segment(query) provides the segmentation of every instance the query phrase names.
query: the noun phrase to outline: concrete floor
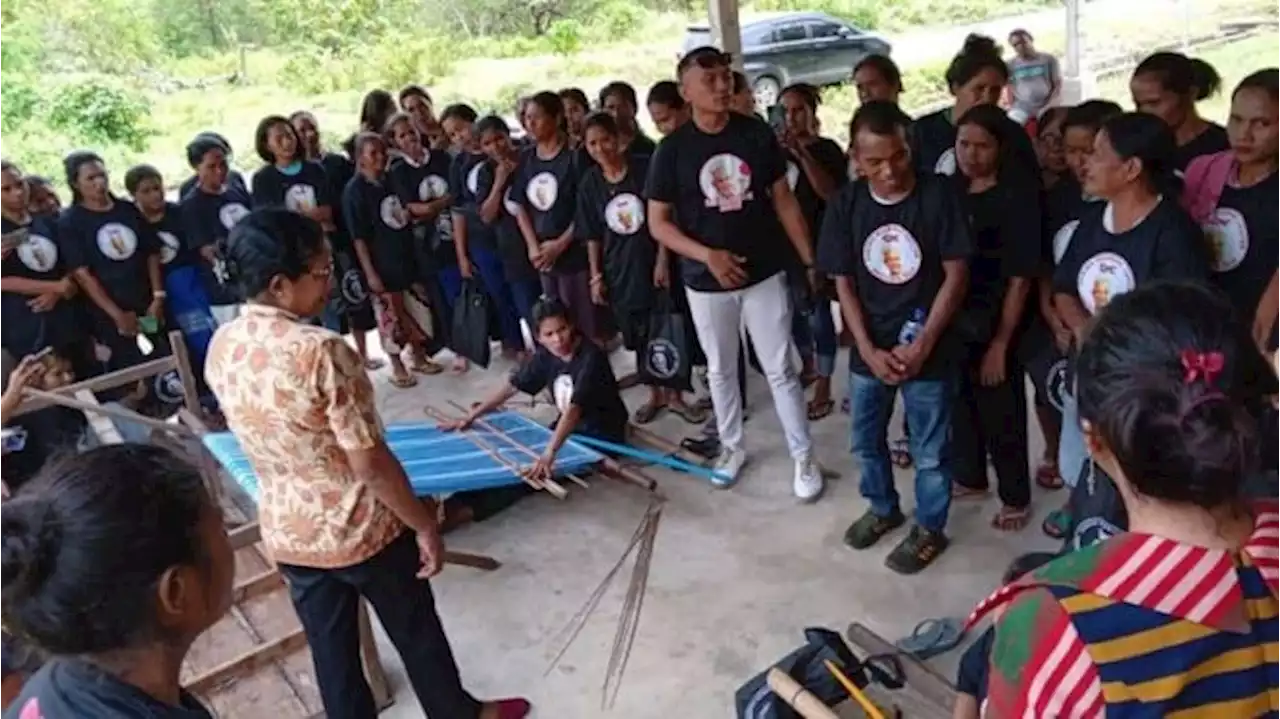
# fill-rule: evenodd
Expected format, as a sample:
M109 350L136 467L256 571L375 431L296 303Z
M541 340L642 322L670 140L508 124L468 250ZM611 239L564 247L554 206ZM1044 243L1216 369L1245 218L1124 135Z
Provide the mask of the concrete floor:
M666 471L653 471L668 499L658 534L639 632L615 707L607 713L600 709L600 689L629 573L621 575L558 668L544 676L559 633L621 555L647 505L642 491L610 480L595 480L589 490L574 489L563 503L545 495L534 496L488 522L463 529L446 537L450 548L493 555L504 565L492 574L452 566L434 581L439 607L467 687L480 698L526 696L534 703L533 717L565 719L605 716L628 718L733 716L733 692L742 682L800 644L805 626L825 626L842 632L850 621L861 621L890 639L903 635L924 617L964 616L992 587L1010 558L1022 552L1055 547L1037 528L1040 518L1061 499L1037 493L1033 524L1021 533L1000 534L987 523L998 505L995 499L953 505L949 529L952 546L932 567L916 577L901 577L883 566L883 559L905 529L865 553L852 551L840 542L847 524L865 510L848 450L849 420L838 413L812 425L822 462L843 475L816 505L798 506L791 494L792 468L764 378L752 372L749 381L748 464L740 483L729 492L716 490L702 480ZM377 374L380 408L387 422L420 420L425 403L444 408L448 400L471 401L485 394L511 365L499 359L490 370L425 378L412 390L392 389L385 369ZM397 701L383 716L398 719L422 716L394 649L382 635L383 658ZM676 440L692 429L669 414L650 427ZM912 506L911 472L897 473L906 510ZM937 669L953 677L959 653L953 652L935 660ZM633 362L628 352L613 356L620 375ZM632 409L644 400L644 388L625 393ZM1033 428L1032 457L1038 457L1043 442ZM846 383L837 376L837 397Z

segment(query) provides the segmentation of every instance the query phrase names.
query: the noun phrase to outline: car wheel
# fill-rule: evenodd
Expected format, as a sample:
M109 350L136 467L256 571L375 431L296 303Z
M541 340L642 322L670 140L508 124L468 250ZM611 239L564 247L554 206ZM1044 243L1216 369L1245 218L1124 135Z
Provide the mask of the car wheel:
M753 87L753 94L757 107L762 109L770 107L778 103L781 89L780 81L771 76L763 76L755 80Z

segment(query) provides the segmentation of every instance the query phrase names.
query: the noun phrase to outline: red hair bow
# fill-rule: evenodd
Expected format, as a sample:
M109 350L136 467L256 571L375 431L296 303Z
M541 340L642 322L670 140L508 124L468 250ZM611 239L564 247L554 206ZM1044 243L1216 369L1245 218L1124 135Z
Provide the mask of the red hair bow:
M1181 363L1184 369L1184 382L1189 385L1201 378L1208 385L1213 385L1217 377L1224 370L1225 362L1223 354L1217 351L1205 352L1200 352L1193 350L1184 350L1181 354Z

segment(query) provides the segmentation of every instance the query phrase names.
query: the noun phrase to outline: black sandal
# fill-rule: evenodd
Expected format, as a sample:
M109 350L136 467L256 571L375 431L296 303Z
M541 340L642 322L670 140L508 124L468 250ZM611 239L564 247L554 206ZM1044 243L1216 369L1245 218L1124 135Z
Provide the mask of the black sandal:
M647 402L637 409L633 415L632 420L635 424L640 425L648 424L656 419L667 406L651 402Z

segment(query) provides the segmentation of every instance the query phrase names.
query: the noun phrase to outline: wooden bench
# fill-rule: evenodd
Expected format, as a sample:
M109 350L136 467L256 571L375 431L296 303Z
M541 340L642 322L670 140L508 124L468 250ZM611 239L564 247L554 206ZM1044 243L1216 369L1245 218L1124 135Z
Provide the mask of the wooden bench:
M956 688L943 676L922 662L902 652L882 637L862 624L854 622L849 626L846 635L851 646L860 659L878 655L894 655L902 667L905 685L902 689L893 691L877 686L867 693L872 699L883 706L897 705L905 719L950 719L957 696Z

